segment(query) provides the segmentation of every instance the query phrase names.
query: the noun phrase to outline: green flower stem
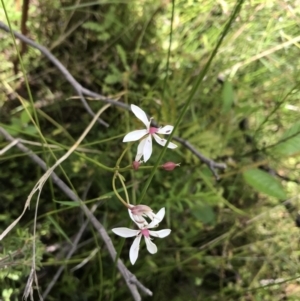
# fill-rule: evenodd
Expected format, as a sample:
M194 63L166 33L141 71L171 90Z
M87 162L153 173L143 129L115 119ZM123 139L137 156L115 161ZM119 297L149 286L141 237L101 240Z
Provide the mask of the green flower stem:
M129 199L128 194L125 183L124 184L125 179L124 178L119 172L119 166L122 159L128 150L130 146L131 145L127 145L127 146L123 151L121 155L118 159L116 163L116 165L114 169L115 171L112 182L113 189L116 195L123 204L128 208L129 208ZM123 187L126 199L127 202L126 203L122 197L121 197L117 191L115 184L116 177L118 177ZM129 166L125 168L122 168L126 170Z
M115 174L117 175L121 183L124 190L125 195L127 204L129 204L129 198L127 190L125 183L125 180L123 176L119 173Z
M114 167L118 169L121 161L125 154L128 150L130 147L130 145L127 145L126 147L119 158L116 163L116 167Z
M129 206L123 199L118 192L115 185L115 181L117 176L119 176L118 171L116 171L114 175L112 180L112 184L113 190L118 199L122 202L125 207L129 208ZM127 195L127 199L128 197L127 192L125 188L126 193L124 194Z

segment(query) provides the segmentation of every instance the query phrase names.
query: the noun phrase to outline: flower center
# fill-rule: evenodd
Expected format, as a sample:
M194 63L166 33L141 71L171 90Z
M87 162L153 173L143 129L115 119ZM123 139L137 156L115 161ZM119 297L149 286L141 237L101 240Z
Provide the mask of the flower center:
M146 228L147 229L142 229L141 231L142 235L144 235L146 237L150 237L150 234L148 229Z
M149 132L149 134L153 134L157 132L158 130L158 128L152 127L150 127Z

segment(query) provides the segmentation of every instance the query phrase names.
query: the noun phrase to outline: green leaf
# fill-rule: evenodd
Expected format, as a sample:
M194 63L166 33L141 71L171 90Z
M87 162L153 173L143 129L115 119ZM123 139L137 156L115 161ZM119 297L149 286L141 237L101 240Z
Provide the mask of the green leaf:
M289 156L296 153L300 152L300 135L289 139L286 141L278 145L273 149L279 154L285 156Z
M117 74L110 74L109 76L108 74L104 80L106 84L114 84L120 82L121 76Z
M223 84L222 95L222 112L225 113L229 112L231 110L234 100L234 93L232 84L228 81L227 81Z
M295 123L292 127L287 130L282 136L280 140L286 140L283 142L278 144L273 150L280 155L287 156L300 152L300 123Z
M86 29L88 29L95 32L103 32L103 26L101 24L94 22L85 22L82 27Z
M29 133L27 134L33 135L37 133L37 131L36 127L32 125L28 125L25 129L24 127L24 132Z
M300 122L296 123L290 128L282 135L282 139L284 139L290 137L294 137L292 136L299 135L300 137Z
M274 177L270 175L270 174L259 169L250 169L243 173L244 178L247 183L259 192L260 192L279 199L286 199L286 194L283 188L278 180Z
M127 70L129 69L128 66L126 55L126 53L122 47L123 46L117 45L116 48L119 56L122 62L125 69Z
M97 39L101 41L105 41L109 39L110 38L110 34L108 32L104 32L101 34L97 35Z
M192 213L195 217L197 219L206 224L213 224L215 221L215 214L211 206L202 203L194 207L193 208Z
M22 130L22 127L21 120L14 117L12 117L11 120L11 125L5 129L7 130L7 131L10 135L15 136Z
M12 127L18 129L20 129L21 131L22 127L22 123L20 119L13 117L11 119Z
M27 111L24 109L21 114L20 118L23 125L29 124L28 123L30 120L30 116L28 115L31 114L31 111L33 111L29 108L27 108ZM27 113L29 112L29 114Z

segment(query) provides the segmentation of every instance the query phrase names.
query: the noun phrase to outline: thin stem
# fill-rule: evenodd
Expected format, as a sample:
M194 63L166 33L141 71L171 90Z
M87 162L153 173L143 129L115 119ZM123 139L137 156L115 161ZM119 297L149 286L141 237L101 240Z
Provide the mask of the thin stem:
M123 203L125 207L129 208L128 204L125 202L118 192L116 188L115 183L116 178L118 175L118 171L116 171L114 175L112 180L112 184L113 190L118 199Z
M131 145L127 145L125 149L124 149L122 153L118 159L116 163L116 169L118 169L121 161L125 154L128 150L130 146Z
M167 58L166 71L166 75L164 79L163 88L163 99L164 97L164 93L166 89L167 81L169 76L168 75L169 68L170 62L170 58L171 50L173 35L173 25L174 21L175 7L175 0L172 0L172 4L171 21L170 27L169 44Z
M126 186L124 182L124 179L122 175L118 173L115 175L117 175L121 183L124 190L125 195L127 203L128 205L129 203L129 198Z

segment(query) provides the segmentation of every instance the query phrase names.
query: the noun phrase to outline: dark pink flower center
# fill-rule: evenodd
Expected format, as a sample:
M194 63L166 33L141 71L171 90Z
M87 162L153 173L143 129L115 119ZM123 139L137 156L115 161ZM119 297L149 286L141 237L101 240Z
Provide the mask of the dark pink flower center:
M149 134L155 134L158 130L158 128L152 127L150 127L149 132Z
M141 231L142 235L146 237L150 237L150 234L148 229L142 229Z

